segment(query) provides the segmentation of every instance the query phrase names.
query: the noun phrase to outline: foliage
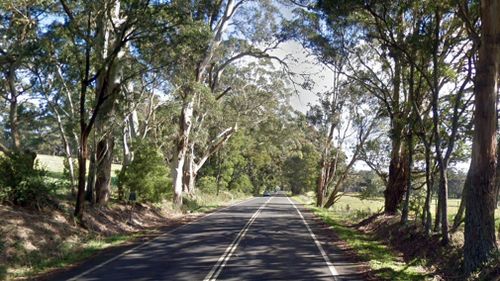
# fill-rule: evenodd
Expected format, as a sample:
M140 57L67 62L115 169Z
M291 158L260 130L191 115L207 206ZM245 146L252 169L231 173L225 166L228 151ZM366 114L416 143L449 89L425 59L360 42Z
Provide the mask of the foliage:
M255 189L254 185L253 185L251 180L249 176L245 174L242 175L240 175L234 182L233 181L231 186L234 190L247 194L252 193Z
M168 178L169 172L165 164L164 158L157 148L153 145L145 143L138 144L133 160L129 165L124 167L118 176L118 184L122 186L127 193L134 192L136 193L138 200L146 202L158 202L170 196L171 192L169 176Z
M9 202L16 205L36 207L40 208L46 205L50 202L50 197L55 187L45 179L46 172L39 168L33 153L23 152L12 153L8 156L0 155L0 201L5 202Z
M205 176L200 178L197 184L200 191L208 193L216 193L217 191L217 181L215 177L211 176Z
M284 178L288 187L289 187L294 195L302 194L313 189L317 180L319 168L319 153L310 145L305 145L301 150L299 155L292 156L286 159L284 163Z
M385 187L384 184L376 173L372 171L358 171L356 179L352 185L352 187L357 187L359 188L358 192L360 192L360 197L363 199L378 197L383 195L383 191ZM346 191L352 191L357 192L352 188L346 188Z

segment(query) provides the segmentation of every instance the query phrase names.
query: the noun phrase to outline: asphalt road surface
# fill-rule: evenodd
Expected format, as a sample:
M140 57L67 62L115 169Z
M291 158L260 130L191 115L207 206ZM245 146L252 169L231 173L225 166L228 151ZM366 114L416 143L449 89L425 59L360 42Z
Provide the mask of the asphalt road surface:
M188 281L233 280L363 280L363 267L330 243L325 231L302 206L284 196L274 196L249 199L205 216L197 220L166 232L159 236L144 243L134 245L124 249L98 256L73 269L51 276L49 280L80 280L84 281L99 280L184 280Z

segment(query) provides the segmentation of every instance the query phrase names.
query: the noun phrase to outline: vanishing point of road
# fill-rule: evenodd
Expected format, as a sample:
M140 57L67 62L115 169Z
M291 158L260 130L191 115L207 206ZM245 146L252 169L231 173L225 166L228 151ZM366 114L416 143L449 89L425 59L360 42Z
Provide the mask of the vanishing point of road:
M219 210L204 216L194 221L167 231L152 239L107 254L99 255L75 268L51 276L49 280L79 280L83 281L106 280L136 280L140 281L181 280L191 281L228 280L363 280L362 266L329 242L328 233L321 224L314 220L312 214L286 196L253 198Z

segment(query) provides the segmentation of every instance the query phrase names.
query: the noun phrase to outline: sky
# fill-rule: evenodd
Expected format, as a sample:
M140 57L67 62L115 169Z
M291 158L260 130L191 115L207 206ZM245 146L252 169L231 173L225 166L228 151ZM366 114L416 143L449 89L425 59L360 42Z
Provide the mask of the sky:
M307 111L309 104L313 104L317 102L317 98L316 93L327 91L332 83L332 72L321 65L298 41L288 41L283 43L282 43L278 49L272 51L270 54L279 57L287 62L291 72L298 74L293 77L294 82L299 84L304 81L300 76L300 74L309 75L313 82L313 86L312 89L305 89L297 85L294 88L293 85L289 85L296 90L290 101L292 106L296 109L304 113Z

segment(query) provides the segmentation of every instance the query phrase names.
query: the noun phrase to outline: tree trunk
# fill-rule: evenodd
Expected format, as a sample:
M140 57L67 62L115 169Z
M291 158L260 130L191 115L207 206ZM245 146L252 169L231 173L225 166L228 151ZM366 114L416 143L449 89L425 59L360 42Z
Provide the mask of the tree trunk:
M176 207L182 206L183 177L184 173L184 167L186 160L186 155L188 151L189 145L189 138L192 126L193 108L193 100L191 97L191 100L185 101L182 108L179 123L179 134L177 139L176 150L176 154L174 158L172 171L173 181L173 187L174 191L173 202ZM188 89L186 95L186 96L190 95L189 93L190 89Z
M52 105L53 111L55 112L57 123L58 121L58 127L61 137L61 139L63 143L66 160L68 162L68 166L71 186L71 191L73 196L77 195L76 194L76 181L74 168L73 157L70 144L66 133L64 127L61 117L58 110L53 106Z
M113 156L114 141L113 132L113 124L109 124L109 120L115 111L116 99L120 91L120 87L122 83L122 77L123 59L125 55L126 48L120 48L116 55L115 59L104 69L97 78L97 83L96 90L98 94L103 94L106 98L102 105L102 108L96 120L96 130L101 138L97 145L96 154L96 183L95 187L96 195L96 203L100 205L106 205L109 199L110 193L111 171ZM108 3L104 3L104 10L108 12L103 15L96 28L99 30L97 40L98 40L97 49L98 56L104 61L110 58L117 44L122 41L118 32L121 25L124 21L120 18L121 4L120 0L115 0Z
M393 155L389 168L389 179L387 187L384 193L385 201L384 212L387 214L396 214L399 206L403 200L403 196L407 188L407 177L408 175L406 167L408 166L406 158L404 155Z
M438 55L440 40L439 36L441 16L439 11L439 7L436 6L435 15L434 41L433 56L433 74L432 97L432 106L433 132L435 139L435 144L436 158L439 170L439 181L438 198L440 211L441 229L442 243L446 245L449 241L447 209L448 205L447 202L448 198L447 159L444 159L442 149L440 129L439 124L440 126L439 101L439 74Z
M19 151L21 148L21 141L19 129L18 106L18 95L17 90L15 86L15 70L13 66L11 66L7 74L7 80L10 93L9 104L10 108L9 109L9 121L10 133L12 144L12 149L15 151Z
M473 272L489 259L497 249L494 214L497 191L495 182L496 158L496 105L498 85L500 46L500 18L498 14L500 10L500 0L481 0L481 39L474 83L475 104L474 119L474 131L471 166L471 187L466 194L466 211L464 239L464 268L467 273Z
M82 134L80 141L80 144L78 158L78 182L77 199L75 207L74 215L77 219L81 221L82 219L84 206L85 196L86 171L87 147L88 135Z
M110 195L111 178L113 157L114 141L114 137L111 135L106 135L103 139L99 141L97 145L96 156L96 181L95 185L96 203L99 205L106 205L109 199Z
M94 148L90 150L90 156L89 171L87 177L86 198L86 200L90 202L91 204L95 204L96 201L95 190L96 166L96 156L95 145L94 143Z
M448 215L447 209L448 203L447 205L448 199L448 182L447 175L446 171L442 171L441 173L440 171L440 179L439 190L441 199L439 200L443 202L440 204L441 210L440 215L441 213L441 242L445 245L449 243Z
M426 168L426 196L423 213L425 214L423 221L424 225L425 233L429 235L431 233L432 223L431 204L432 200L432 196L433 180L431 162L431 156L430 158L431 150L427 145L425 154Z
M393 82L393 91L392 108L394 112L391 118L391 134L390 138L392 143L391 158L389 169L389 177L387 186L384 192L385 201L384 210L385 214L396 214L405 192L407 188L407 174L406 170L407 166L405 159L401 153L402 145L402 136L403 126L401 118L400 99L401 69L401 64L398 51L394 50L394 58L395 68Z
M441 227L441 217L442 219L441 212L442 208L441 205L442 201L438 198L435 210L435 217L434 228L434 232L438 232ZM439 194L438 192L438 196L439 198Z
M414 100L414 72L415 70L413 66L410 66L408 81L409 86L408 96L407 111L410 112L409 121L407 132L407 137L406 139L408 155L407 167L408 171L407 182L407 188L406 190L404 204L402 209L401 222L403 225L407 224L409 215L410 197L412 189L412 177L411 173L413 169L413 158L414 150L413 137L414 125L413 127L415 116L413 113L412 107Z
M411 172L413 168L413 130L411 125L412 123L410 120L410 123L407 141L408 153L408 168L407 185L407 189L405 193L405 199L404 204L402 210L401 223L405 225L408 221L409 212L410 196L411 192L412 180Z
M320 175L317 180L316 201L316 206L321 208L324 204L326 188L327 177L327 173L329 169L326 161L323 160L322 163Z
M459 208L456 215L455 215L453 224L452 229L453 232L457 230L464 220L465 207L465 203L467 195L466 194L468 189L470 189L471 183L471 167L469 167L469 168L464 185L462 192L461 200L460 203Z

